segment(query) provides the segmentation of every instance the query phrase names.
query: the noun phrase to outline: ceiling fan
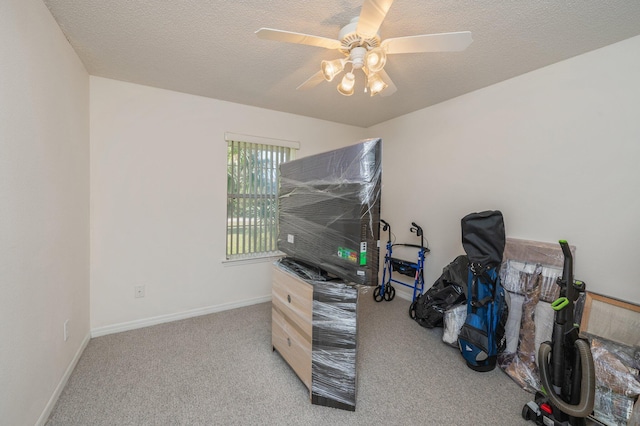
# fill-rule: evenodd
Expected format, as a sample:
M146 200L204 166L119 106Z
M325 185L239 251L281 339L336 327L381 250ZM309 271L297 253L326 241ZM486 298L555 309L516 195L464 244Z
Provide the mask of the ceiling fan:
M342 95L349 96L354 93L355 77L354 71L362 70L366 78L365 92L369 90L371 97L379 93L383 96L391 95L398 89L384 70L388 55L406 53L461 51L466 49L473 41L471 32L467 31L399 37L382 40L377 32L394 0L364 0L360 15L354 18L340 30L338 39L334 39L268 28L260 28L256 33L259 38L339 50L346 57L333 60L322 60L321 69L298 87L298 91L314 87L323 81L331 81L350 64L351 70L346 72L337 88Z

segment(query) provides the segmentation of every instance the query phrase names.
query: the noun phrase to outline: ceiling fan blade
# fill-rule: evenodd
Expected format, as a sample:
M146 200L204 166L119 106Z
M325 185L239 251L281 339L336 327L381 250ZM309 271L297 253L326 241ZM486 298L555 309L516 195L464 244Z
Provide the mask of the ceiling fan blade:
M261 28L255 33L259 38L263 39L300 44L315 46L330 49L337 49L341 47L341 42L337 40L316 36L268 28Z
M378 73L382 79L388 86L386 89L381 92L380 91L380 96L383 97L389 96L396 92L397 88L387 73L383 70L382 70L378 72Z
M318 71L317 73L313 75L308 79L296 88L296 90L307 90L312 88L316 86L322 82L325 81L324 75L323 75L322 71Z
M364 0L356 29L356 33L367 38L375 36L387 13L394 0Z
M386 39L381 43L381 47L385 50L387 54L434 52L459 51L465 50L473 41L471 32L467 31L457 32L419 35Z

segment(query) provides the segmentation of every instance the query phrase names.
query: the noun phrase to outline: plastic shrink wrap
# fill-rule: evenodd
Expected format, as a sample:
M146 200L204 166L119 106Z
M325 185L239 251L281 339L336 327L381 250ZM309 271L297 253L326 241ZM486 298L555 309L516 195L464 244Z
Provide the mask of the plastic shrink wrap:
M640 405L637 400L640 389L640 378L638 374L640 367L640 335L638 331L640 324L640 306L624 301L592 293L587 293L581 325L581 334L590 340L596 375L596 394L594 412L595 418L604 424L615 425L640 425Z
M554 317L554 312L550 304L559 295L559 289L556 282L562 271L555 267L546 266L511 260L507 260L503 266L501 272L502 284L510 297L509 315L505 332L507 342L505 351L499 357L500 367L515 381L526 390L533 392L541 389L537 363L537 354L540 343L551 339Z
M596 419L608 425L637 425L640 418L640 411L633 408L638 405L637 400L640 393L640 381L637 368L628 366L635 364L635 355L639 350L595 337L591 337L591 351L593 356L596 373L596 391L594 413Z
M467 314L467 304L462 304L445 311L444 316L443 342L455 347L458 347L458 336L462 327L465 322Z
M278 268L299 278L313 287L311 366L311 399L314 404L354 411L356 404L356 360L357 338L357 307L358 291L357 287L340 280L327 281L325 272L315 266L303 264L284 257L274 265Z
M382 144L381 139L369 139L357 144L287 162L280 165L279 218L278 248L289 257L316 266L348 282L373 286L378 285L381 170Z
M355 410L357 306L358 291L354 284L373 286L378 284L382 139L365 140L353 145L287 162L280 165L278 204L279 223L278 248L288 256L277 265L313 286L311 365L311 397L312 403L350 410Z

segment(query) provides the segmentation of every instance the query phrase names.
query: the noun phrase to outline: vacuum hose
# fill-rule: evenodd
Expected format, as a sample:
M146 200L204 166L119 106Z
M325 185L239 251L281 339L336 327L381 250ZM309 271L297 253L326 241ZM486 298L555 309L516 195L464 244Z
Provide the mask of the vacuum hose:
M595 369L589 343L581 339L575 340L575 345L579 352L582 372L581 383L581 395L579 405L571 405L564 401L555 393L552 385L548 359L552 348L549 342L545 342L540 345L538 355L540 374L542 383L547 392L547 396L552 404L563 412L574 417L585 418L593 411L595 395Z

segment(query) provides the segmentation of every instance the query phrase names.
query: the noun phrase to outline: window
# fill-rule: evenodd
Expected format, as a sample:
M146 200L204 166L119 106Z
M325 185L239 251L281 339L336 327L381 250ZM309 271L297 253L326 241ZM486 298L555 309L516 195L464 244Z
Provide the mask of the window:
M231 259L272 255L277 252L278 223L278 168L279 164L293 159L296 150L300 145L296 142L283 141L226 133L227 145L227 231L226 258Z

